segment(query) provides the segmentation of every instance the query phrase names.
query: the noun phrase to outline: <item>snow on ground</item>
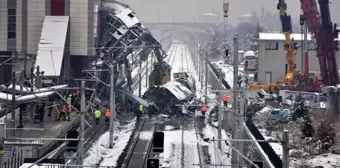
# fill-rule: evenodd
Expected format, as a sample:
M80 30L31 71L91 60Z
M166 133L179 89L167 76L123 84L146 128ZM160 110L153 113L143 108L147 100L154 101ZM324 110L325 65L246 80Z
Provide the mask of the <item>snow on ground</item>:
M216 164L231 165L231 154L230 156L228 155L232 153L231 148L229 148L225 142L220 143L222 144L222 148L220 151L218 148L218 142L209 142L205 144L209 146L209 152L212 164ZM203 131L204 137L209 138L213 138L214 136L217 140L218 136L218 130L215 128L207 124ZM229 139L229 137L223 129L222 132L222 139Z
M279 143L269 143L270 145L278 156L282 159L282 155L283 149L281 144ZM278 139L271 136L267 136L267 134L265 129L259 129L260 133L263 135L264 139L269 140L276 140Z
M140 131L139 138L139 139L146 140L150 140L152 138L153 134L153 132L151 131L142 131L141 133Z
M117 124L115 124L114 131L114 144L113 149L109 149L108 147L109 143L109 132L107 132L100 136L98 140L95 142L93 144L87 152L87 156L84 160L84 165L89 165L93 166L100 162L100 166L116 166L116 163L120 155L126 146L133 131L135 126L136 121L134 120L129 123L129 124L124 126L120 126Z
M340 159L339 155L328 153L329 154L324 154L308 160L309 164L310 164L314 166L323 166L323 168L335 168L335 167L339 168L340 166Z
M229 65L222 63L222 64L218 62L213 62L213 64L214 64L221 68L225 75L224 79L225 79L228 84L229 84L232 89L233 87L233 65ZM239 67L238 70L239 68L239 73L237 74L241 75L243 70L244 69Z
M174 131L163 131L164 133L164 152L160 155L162 167L172 168L177 167L181 167L182 151L182 130L176 130ZM197 148L197 140L196 135L194 130L184 130L183 134L184 134L183 140L184 144L184 167L187 168L198 168L200 167L193 164L199 164L199 160ZM174 127L172 126L165 126L169 128Z

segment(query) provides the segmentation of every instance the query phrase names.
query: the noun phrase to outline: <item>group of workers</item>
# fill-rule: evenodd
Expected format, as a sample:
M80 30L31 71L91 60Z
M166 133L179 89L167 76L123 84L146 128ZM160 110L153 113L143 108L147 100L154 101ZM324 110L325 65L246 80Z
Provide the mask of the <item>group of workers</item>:
M209 105L203 104L201 108L202 116L203 117L205 117L205 115L209 108L208 106ZM223 97L222 95L222 98L224 106L228 108L228 106L229 96L224 95Z
M101 116L101 111L98 109L97 108L94 112L95 121L96 125L99 125ZM105 125L109 125L111 115L111 111L108 109L106 109L104 116L105 114Z
M66 104L62 105L62 108L58 111L60 112L59 116L58 121L63 120L63 121L67 120L70 121L72 108L72 94L68 94L63 98L66 100ZM97 108L94 112L95 122L98 126L100 123L100 119L102 115L102 112ZM110 123L111 111L107 108L104 115L105 117L105 124L107 125ZM141 115L144 111L144 106L140 104L138 108L137 119L139 119Z
M70 94L66 96L64 98L66 97L66 104L61 106L63 107L60 110L59 121L61 120L66 121L64 120L70 121L71 114L72 108L72 104L71 106L72 100L72 94Z

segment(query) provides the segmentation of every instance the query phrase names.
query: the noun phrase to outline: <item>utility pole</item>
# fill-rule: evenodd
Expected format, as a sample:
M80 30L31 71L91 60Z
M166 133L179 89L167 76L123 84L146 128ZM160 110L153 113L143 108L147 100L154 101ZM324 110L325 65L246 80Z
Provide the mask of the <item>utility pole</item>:
M199 74L200 74L200 70L199 61L199 56L200 46L201 45L197 44L196 51L196 56L197 54L196 58L195 63L196 61L196 72ZM200 81L200 75L199 76L198 74L199 79Z
M146 69L145 82L145 87L148 88L148 83L149 69L149 59L147 56L146 61ZM152 54L151 57L152 59Z
M13 123L13 128L15 125L15 108L13 107L13 103L14 104L16 100L15 99L15 95L16 89L15 91L16 81L16 73L14 72L12 72L12 82L11 80L12 84L12 106L11 104L12 108L11 106L12 114L12 120L14 124Z
M142 78L141 73L142 69L141 54L144 54L144 51L142 51L139 56L139 69L138 74L139 80L138 84L139 82L139 89L138 87L139 91L139 97L141 97L141 93L142 83ZM114 71L112 71L112 73L113 75Z
M240 108L239 106L240 112L240 116L237 121L238 123L238 129L240 129L236 132L239 132L239 137L237 138L243 139L244 135L243 119L245 114L245 110L246 101L245 103L246 94L247 84L245 81L245 86L244 88L242 87L239 88L240 94L240 99L239 97L240 103ZM243 144L245 142L237 142L239 143L238 147L239 145L238 151L242 153L242 154L244 153ZM238 165L243 165L243 159L241 155L238 155Z
M79 165L83 165L84 157L84 145L85 139L84 135L85 127L84 125L85 121L85 81L81 81L81 101L80 118L81 116L80 125L80 135L79 152L79 159L78 163Z
M115 95L114 88L115 90L114 81L114 67L115 66L111 65L110 70L110 110L111 114L110 119L110 124L109 132L110 130L109 141L109 148L112 149L113 147L113 132L115 112Z
M205 66L203 66L204 61L202 53L201 52L199 53L200 59L201 72L200 74L201 78L200 76L201 85L201 88L203 88L203 75Z
M23 94L24 76L25 71L21 71L20 76L19 84L20 86L20 95L22 96ZM19 114L20 112L19 117L19 124L18 128L23 128L23 112L24 108L23 110L23 105L20 105L19 108Z
M208 65L206 60L205 62L205 82L204 80L205 84L205 89L204 87L206 97L209 96L208 95L208 90L207 92L208 86ZM207 105L207 98L206 98L205 97L205 102ZM207 52L205 55L205 59L207 59Z
M6 131L5 128L5 119L0 119L0 167L4 166L3 165L4 149L4 145L5 131Z
M238 108L238 35L236 32L234 35L234 45L233 68L234 72L233 77L233 112L237 114ZM237 119L238 119L236 115L232 115L234 116L234 120L231 121L235 122L232 124L232 138L234 139L238 138L237 131ZM238 164L237 155L238 157L237 152L233 151L232 154L232 165L234 165L237 167L236 165ZM231 145L234 146L237 148L238 142L235 142Z
M39 88L40 84L40 68L41 67L37 66L36 77L35 84L36 82L36 88L38 88L39 90L40 86Z
M221 102L219 103L218 112L218 139L222 139L222 117L223 119L222 112L222 93L218 93L217 100L218 98L217 102ZM223 72L222 74L222 69L220 69L219 72L219 84L220 90L224 89L222 87L222 78ZM221 145L221 141L218 141L218 149L222 150Z
M289 134L287 130L284 130L282 134L283 146L283 155L282 159L283 163L282 167L285 168L289 168Z

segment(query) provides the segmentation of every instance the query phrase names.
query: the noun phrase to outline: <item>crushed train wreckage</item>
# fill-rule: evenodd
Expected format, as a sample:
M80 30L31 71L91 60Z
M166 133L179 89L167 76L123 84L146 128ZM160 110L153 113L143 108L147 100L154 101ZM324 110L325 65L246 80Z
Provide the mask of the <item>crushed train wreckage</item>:
M192 102L196 95L196 89L195 80L193 76L188 74L183 77L175 78L174 80L170 81L163 85L155 85L150 87L144 94L142 98L146 100L152 104L155 111L156 108L157 113L177 115L182 115L182 109L181 105L185 103Z

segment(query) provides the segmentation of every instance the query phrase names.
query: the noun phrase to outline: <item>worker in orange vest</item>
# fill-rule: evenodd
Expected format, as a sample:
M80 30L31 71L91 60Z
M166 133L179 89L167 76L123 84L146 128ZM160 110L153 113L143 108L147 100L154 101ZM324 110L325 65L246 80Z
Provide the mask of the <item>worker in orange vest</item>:
M67 106L67 110L66 117L67 115L67 120L70 121L70 114L72 110L72 106L73 105L69 104Z
M228 107L228 104L229 96L224 95L222 98L223 102L225 107Z
M205 113L206 113L208 109L207 105L203 104L205 105L202 105L201 110L203 119L205 117Z
M60 121L63 117L64 122L66 119L66 113L65 115L66 111L66 107L64 106L60 109L59 113L59 117L58 121Z
M111 113L109 109L107 109L105 113L105 124L108 125L110 121Z

